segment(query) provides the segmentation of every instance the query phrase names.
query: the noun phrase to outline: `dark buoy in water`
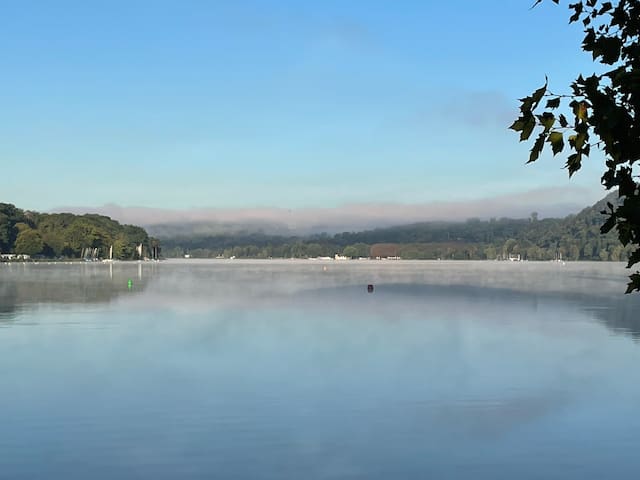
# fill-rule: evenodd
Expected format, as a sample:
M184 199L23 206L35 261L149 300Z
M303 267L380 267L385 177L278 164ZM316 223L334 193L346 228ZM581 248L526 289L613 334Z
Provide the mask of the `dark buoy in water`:
M368 284L367 287L367 292L369 293L373 293L374 289L374 285L372 284Z

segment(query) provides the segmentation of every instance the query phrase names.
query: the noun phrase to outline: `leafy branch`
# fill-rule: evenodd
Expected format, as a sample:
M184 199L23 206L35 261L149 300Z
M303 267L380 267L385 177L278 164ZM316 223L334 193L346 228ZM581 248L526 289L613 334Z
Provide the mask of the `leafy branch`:
M633 171L635 164L640 158L640 0L620 0L616 2L597 0L582 0L568 5L572 13L568 23L581 22L584 34L581 49L591 54L594 62L604 67L604 72L586 77L580 76L572 82L570 94L556 94L548 90L548 80L530 95L520 99L520 115L509 128L519 133L520 141L528 141L535 135L527 163L535 162L545 148L550 148L554 156L566 151L566 167L570 177L579 170L593 148L598 147L605 155L605 169L601 180L606 189L617 189L619 198L616 204L609 203L603 213L608 217L601 230L604 234L615 228L621 243L635 248L629 256L627 268L640 262L640 186ZM640 289L640 271L631 275L627 293ZM557 113L563 103L569 118L563 113ZM544 0L536 0L532 8L540 4ZM561 0L552 0L556 5Z

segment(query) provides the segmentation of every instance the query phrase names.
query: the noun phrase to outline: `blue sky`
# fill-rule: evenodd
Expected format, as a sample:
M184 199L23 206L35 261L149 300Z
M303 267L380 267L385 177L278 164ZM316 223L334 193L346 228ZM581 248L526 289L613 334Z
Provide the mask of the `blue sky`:
M577 26L567 26L568 8L545 3L530 11L530 0L442 1L188 1L24 2L3 2L0 17L0 153L3 175L0 200L26 208L45 210L62 206L97 206L109 203L131 206L188 209L194 207L245 208L261 207L330 208L346 204L388 203L417 204L438 201L467 201L553 187L573 189L583 198L602 197L599 181L603 161L595 156L570 182L559 158L543 157L537 165L523 166L529 151L507 127L514 118L518 99L542 84L547 73L555 90L561 90L578 73L594 70L589 58L578 50L582 34Z

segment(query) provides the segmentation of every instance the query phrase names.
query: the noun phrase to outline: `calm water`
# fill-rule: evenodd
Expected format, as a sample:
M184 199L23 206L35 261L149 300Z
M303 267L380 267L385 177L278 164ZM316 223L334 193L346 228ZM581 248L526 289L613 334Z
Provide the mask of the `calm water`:
M192 262L150 264L0 265L0 478L5 479L500 479L573 479L636 478L640 469L640 318L640 296L622 296L627 272L619 264L584 264L465 262L318 262L314 261Z

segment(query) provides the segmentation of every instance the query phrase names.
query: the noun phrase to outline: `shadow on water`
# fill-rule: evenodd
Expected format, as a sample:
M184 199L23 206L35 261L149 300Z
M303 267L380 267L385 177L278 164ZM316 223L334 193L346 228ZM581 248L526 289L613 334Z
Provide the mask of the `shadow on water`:
M596 302L589 298L583 298L582 307L609 328L615 332L629 335L636 341L640 341L640 296L636 294L628 296L621 300L601 299Z
M1 278L0 287L0 324L17 321L22 313L46 305L108 304L123 295L135 295L144 292L156 270L151 265L133 264L78 264L69 265L47 264L17 265L4 265L0 271Z
M537 308L541 304L569 306L587 313L613 331L631 336L635 341L640 341L640 295L627 295L601 296L583 293L541 292L525 292L507 289L463 286L455 286L444 289L440 287L429 287L433 295L450 295L460 298L471 299L475 302L484 301L492 302L529 304L533 308Z

